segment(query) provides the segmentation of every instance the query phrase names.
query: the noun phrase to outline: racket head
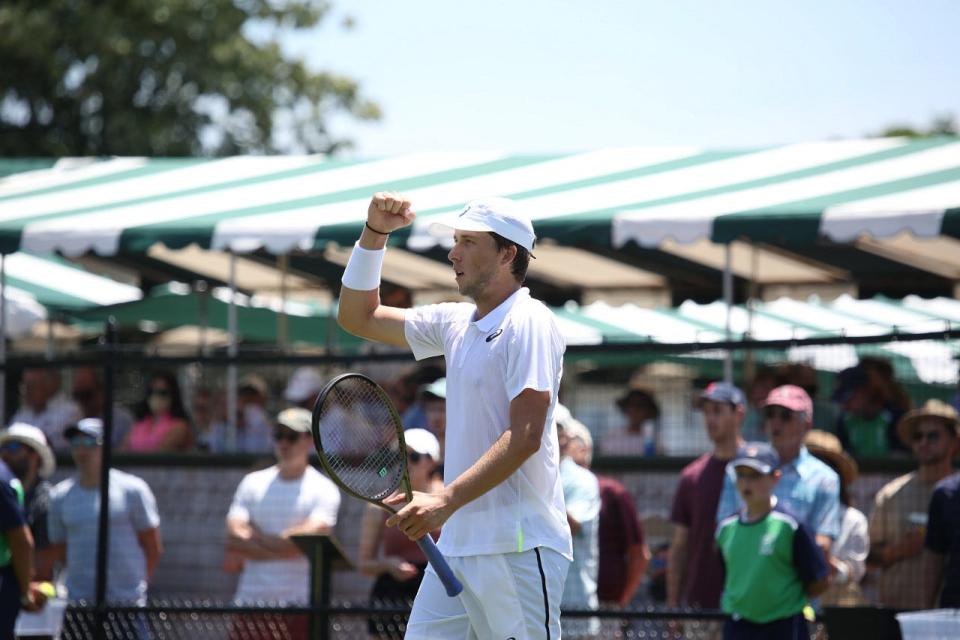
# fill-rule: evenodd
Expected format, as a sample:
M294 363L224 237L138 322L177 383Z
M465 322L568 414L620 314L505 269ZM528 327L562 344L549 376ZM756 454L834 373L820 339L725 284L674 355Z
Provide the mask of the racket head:
M409 501L412 496L407 468L407 455L401 419L387 393L372 379L357 373L346 373L333 378L322 390L315 401L312 418L312 435L321 465L332 480L349 494L395 513L396 511L382 501L402 487Z

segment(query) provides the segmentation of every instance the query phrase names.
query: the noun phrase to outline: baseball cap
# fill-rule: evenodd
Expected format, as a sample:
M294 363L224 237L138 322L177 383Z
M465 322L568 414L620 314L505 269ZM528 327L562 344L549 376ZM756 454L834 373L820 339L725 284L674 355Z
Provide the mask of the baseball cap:
M700 394L699 399L701 402L705 400L724 403L729 403L739 407L745 405L745 394L741 389L731 383L723 382L712 382Z
M413 428L404 431L404 439L406 446L418 453L428 455L435 461L440 461L440 447L439 442L435 435L426 429L420 428Z
M434 223L431 227L431 233L436 226L440 231L452 229L456 230L493 232L511 241L532 252L536 238L531 220L524 207L515 201L501 197L487 197L470 201L451 224Z
M301 433L307 433L311 432L312 413L309 410L301 408L288 408L278 414L276 420L277 424Z
M22 422L12 424L6 429L0 432L0 445L10 441L20 442L34 449L41 458L41 466L39 472L40 477L46 478L52 475L56 468L56 462L52 451L47 443L46 436L38 427Z
M422 388L422 393L431 395L442 399L446 398L446 378L440 378Z
M315 397L324 386L324 381L319 372L312 368L308 367L300 367L294 371L284 392L284 396L288 401L298 403Z
M813 415L813 406L812 401L806 391L800 387L793 385L783 385L773 389L768 395L762 406L782 406L793 411L806 413L808 419L812 419Z
M93 417L91 418L85 418L79 421L74 425L68 427L63 431L64 438L69 439L77 435L86 435L95 438L100 445L103 441L103 423L101 419Z
M739 449L735 458L731 463L733 468L744 466L751 468L762 474L769 474L778 469L780 464L779 456L776 451L771 445L761 442L749 442Z

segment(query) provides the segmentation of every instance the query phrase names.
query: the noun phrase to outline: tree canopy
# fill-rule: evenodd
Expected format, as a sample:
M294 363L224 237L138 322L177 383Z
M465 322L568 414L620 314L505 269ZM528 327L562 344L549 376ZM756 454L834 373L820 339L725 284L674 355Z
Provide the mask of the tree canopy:
M360 119L378 119L379 107L363 96L355 80L329 72L313 72L300 61L286 58L276 38L254 37L255 32L277 33L317 26L330 13L329 3L321 0L5 0L0 6L0 156L150 155L155 156L222 155L242 153L331 152L350 143L328 131L329 116L339 112Z

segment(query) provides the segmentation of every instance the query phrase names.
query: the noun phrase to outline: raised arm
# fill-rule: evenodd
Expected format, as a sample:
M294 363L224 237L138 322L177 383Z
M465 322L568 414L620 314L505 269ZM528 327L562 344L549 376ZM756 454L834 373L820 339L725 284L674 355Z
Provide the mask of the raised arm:
M380 304L380 277L387 239L391 232L411 224L416 215L412 210L410 201L395 193L375 193L368 208L367 219L359 240L352 253L343 275L338 314L338 322L343 329L357 336L397 346L407 346L404 330L405 310Z

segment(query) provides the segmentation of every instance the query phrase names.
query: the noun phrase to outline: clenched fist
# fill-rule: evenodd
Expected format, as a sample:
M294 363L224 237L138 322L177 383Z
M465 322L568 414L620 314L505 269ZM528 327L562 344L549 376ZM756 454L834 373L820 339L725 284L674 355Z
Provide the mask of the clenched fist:
M368 208L367 224L374 230L386 234L411 224L417 215L413 210L411 201L405 198L400 194L392 192L377 192L373 197Z

